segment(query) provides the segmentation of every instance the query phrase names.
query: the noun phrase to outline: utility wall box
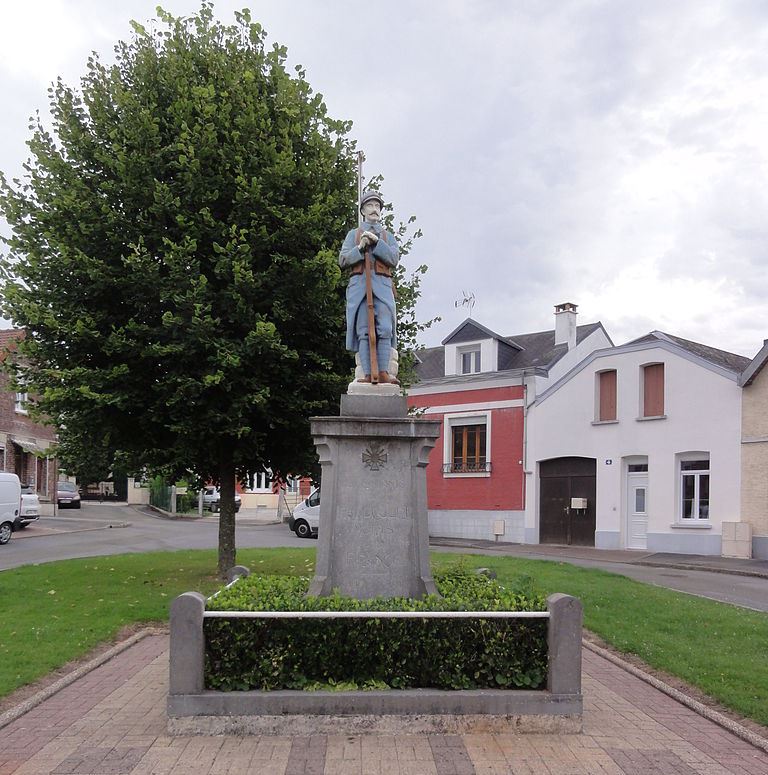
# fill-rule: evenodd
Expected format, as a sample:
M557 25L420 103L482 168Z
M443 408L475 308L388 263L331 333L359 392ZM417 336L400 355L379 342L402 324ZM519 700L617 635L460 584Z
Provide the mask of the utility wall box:
M495 520L493 526L494 536L501 536L505 534L505 520Z
M752 527L750 523L742 522L722 522L722 544L721 553L723 557L739 558L744 559L751 559L752 555Z
M575 509L587 509L587 498L571 498L571 504L570 508Z

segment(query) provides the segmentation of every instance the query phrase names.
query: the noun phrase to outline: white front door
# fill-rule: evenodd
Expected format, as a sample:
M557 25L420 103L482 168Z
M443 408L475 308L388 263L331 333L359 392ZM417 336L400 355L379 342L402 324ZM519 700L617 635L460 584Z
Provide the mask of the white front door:
M648 493L648 472L628 472L627 477L627 532L626 549L647 549L647 537L648 517L647 513Z

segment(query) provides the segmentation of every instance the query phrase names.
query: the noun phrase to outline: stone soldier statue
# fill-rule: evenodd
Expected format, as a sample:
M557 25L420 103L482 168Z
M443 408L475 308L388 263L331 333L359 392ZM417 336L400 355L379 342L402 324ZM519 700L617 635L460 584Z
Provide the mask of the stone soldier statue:
M392 269L399 262L399 251L394 235L386 231L380 224L383 201L378 191L365 191L361 198L360 206L363 222L359 228L350 230L343 244L339 257L340 266L351 270L346 296L347 349L358 353L364 376L357 382L399 384L396 378L388 372L392 349L396 349L396 309L392 283ZM370 267L369 271L372 308L375 321L375 359L378 363L378 372L372 376L369 337L369 306L366 285L366 256Z

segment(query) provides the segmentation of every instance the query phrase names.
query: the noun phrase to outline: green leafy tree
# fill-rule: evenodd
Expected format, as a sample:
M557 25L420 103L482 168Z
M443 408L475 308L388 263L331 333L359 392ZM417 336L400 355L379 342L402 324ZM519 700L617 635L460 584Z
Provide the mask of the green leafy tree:
M416 317L416 304L421 295L421 281L428 268L426 264L417 265L409 274L404 264L400 263L392 273L397 292L397 330L399 358L399 369L398 378L405 389L416 382L416 353L419 335L441 319L438 317L422 322ZM394 232L400 247L401 259L410 252L416 239L422 236L420 228L410 235L409 228L416 218L412 215L406 224L401 222ZM385 217L385 221L394 219Z
M116 64L107 67L94 55L77 91L59 80L51 91L52 133L37 119L24 181L1 185L0 206L12 228L2 311L29 332L20 348L29 365L22 376L38 397L38 410L63 424L62 435L82 447L97 440L99 452L120 450L135 463L175 478L186 470L221 483L222 495L219 542L219 572L234 564L234 484L237 475L269 465L277 473L308 469L314 461L308 416L333 412L351 362L343 347L343 285L335 254L355 203L354 145L347 137L351 124L329 118L321 95L313 93L300 67L290 76L283 46L266 47L264 30L243 10L232 27L214 21L211 4L205 2L197 15L181 20L157 9L161 21L153 33L135 23L133 40L116 45Z
M344 349L344 286L337 259L340 242L356 212L355 150L348 134L352 124L329 118L321 95L313 92L300 65L289 75L283 46L267 47L263 28L244 9L230 27L213 20L212 5L205 1L197 14L181 20L161 10L151 32L135 22L132 40L117 44L115 65L107 66L94 54L77 90L59 81L50 89L51 130L35 119L24 179L9 182L0 176L0 209L13 229L2 264L5 280L1 312L28 331L16 363L17 377L37 396L36 411L59 425L63 458L93 475L117 457L128 471L161 474L172 480L187 474L221 483L218 571L222 574L235 563L234 489L236 477L268 468L278 475L310 472L317 463L308 417L338 412L338 398L350 376L352 359Z

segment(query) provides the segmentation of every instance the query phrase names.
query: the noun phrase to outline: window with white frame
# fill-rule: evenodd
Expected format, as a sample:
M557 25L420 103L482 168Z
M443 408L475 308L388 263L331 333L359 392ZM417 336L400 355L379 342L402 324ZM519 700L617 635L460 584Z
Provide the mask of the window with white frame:
M28 402L28 392L17 391L15 399L15 412L22 414L28 414L27 404Z
M709 520L710 488L710 465L709 456L703 454L694 458L683 457L680 461L680 518L684 522L705 520Z
M445 415L443 473L447 476L489 476L491 471L490 446L491 433L490 412Z
M272 476L271 471L263 471L249 474L247 482L247 489L252 492L271 492L272 480Z
M457 352L458 360L458 374L468 374L479 373L481 369L481 347L479 344L468 347L458 348Z
M470 472L485 471L486 461L485 457L486 437L486 427L484 423L468 425L457 425L452 427L452 472Z

